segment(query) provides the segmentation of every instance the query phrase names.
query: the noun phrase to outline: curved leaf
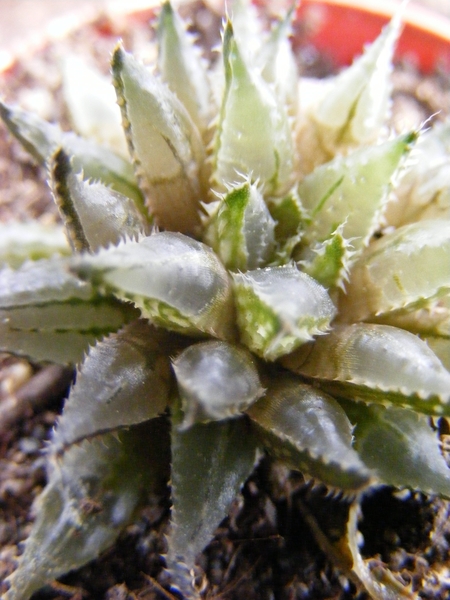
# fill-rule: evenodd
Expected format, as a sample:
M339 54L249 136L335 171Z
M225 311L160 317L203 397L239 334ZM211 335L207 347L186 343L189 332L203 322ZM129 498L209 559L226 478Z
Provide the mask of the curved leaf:
M443 220L431 220L407 225L387 234L370 245L352 268L349 285L346 290L346 295L341 295L340 310L344 318L354 320L368 320L375 317L383 317L396 310L419 307L440 296L450 295L450 222Z
M407 487L419 490L425 493L450 497L450 470L446 463L440 450L436 432L432 431L426 417L409 410L395 407L368 406L363 403L354 403L347 401L341 403L350 419L356 426L354 433L355 437L355 446L362 459L377 475L381 482L398 487Z
M55 200L65 224L71 244L76 251L89 250L93 251L111 244L116 244L126 238L137 238L148 230L146 220L140 212L133 200L111 189L100 183L89 183L83 180L82 176L75 173L69 157L61 147L51 158L50 167L50 182Z
M224 342L210 341L189 346L176 359L173 364L179 391L182 401L182 409L184 417L181 427L186 429L196 422L203 422L225 419L238 414L262 395L264 391L261 385L255 360L245 348L231 345Z
M54 457L49 466L49 481L36 506L37 518L16 571L9 577L10 589L5 595L5 600L23 600L47 583L70 570L81 566L95 558L113 543L123 528L129 523L144 492L159 489L166 480L169 461L169 440L167 428L157 419L122 433L118 437L108 434L69 449L62 457Z
M335 308L325 289L308 275L291 266L281 266L249 271L242 274L233 274L237 311L237 320L243 342L255 353L268 360L274 360L290 352L311 339L315 335L326 332L335 313Z
M200 224L200 202L202 198L204 174L202 170L205 157L202 141L199 133L188 113L177 97L144 66L118 46L113 54L112 69L119 105L122 109L123 121L139 182L146 195L146 199L158 225L166 229L191 233L198 232Z
M177 426L177 418L172 431L172 491L173 501L171 529L168 540L169 549L167 557L167 565L175 584L187 599L197 597L189 571L193 568L196 557L209 542L244 482L254 468L256 457L256 443L244 417L223 422L214 422L194 425L186 431L180 432Z
M71 251L66 236L62 227L58 225L46 225L35 221L23 222L10 222L6 223L0 223L0 267L7 266L13 268L17 268L22 265L25 261L30 260L34 261L46 258L50 258L55 255L70 255Z
M328 335L317 339L308 351L295 353L284 359L283 364L292 370L313 380L330 393L352 399L388 405L392 404L434 415L450 414L450 374L429 347L419 337L398 328L385 325L353 324L355 325L337 327Z
M95 255L85 255L73 261L73 268L84 277L91 280L107 292L112 292L120 298L133 301L141 310L143 315L158 325L190 335L201 335L205 333L224 339L234 337L234 312L231 284L228 274L218 258L209 247L184 235L170 232L159 232L136 242L132 241L107 249L102 249Z
M270 383L264 397L251 406L246 412L257 426L257 431L269 452L292 468L302 471L331 487L355 492L370 484L371 474L352 447L352 427L345 413L333 398L305 384L299 379L292 376L279 376Z
M83 364L77 371L76 381L65 404L63 414L59 419L53 435L50 452L60 453L68 446L99 434L137 424L156 417L163 413L168 403L170 382L170 366L168 356L174 347L174 341L169 334L162 330L158 330L141 319L128 325L91 348Z

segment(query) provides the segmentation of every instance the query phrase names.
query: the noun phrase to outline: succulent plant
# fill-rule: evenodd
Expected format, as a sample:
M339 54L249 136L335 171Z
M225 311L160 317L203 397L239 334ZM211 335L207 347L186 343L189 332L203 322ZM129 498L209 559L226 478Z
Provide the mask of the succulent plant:
M374 598L394 598L409 593L387 576L379 582L358 553L356 515L359 499L376 485L387 484L450 497L450 475L429 417L450 416L450 197L449 192L450 122L428 130L394 134L386 127L389 111L389 71L401 21L398 15L352 66L313 89L297 77L289 38L293 9L265 35L250 6L238 1L224 23L222 59L208 66L179 16L164 1L157 26L158 60L154 69L142 64L118 44L112 57L112 76L123 125L100 76L72 62L66 73L69 104L82 136L65 132L16 107L1 103L1 116L11 131L48 169L50 185L67 235L29 223L4 224L0 237L0 349L37 360L77 364L76 379L47 449L48 483L36 505L37 518L5 598L23 600L51 580L91 560L111 544L145 497L170 478L173 504L166 564L174 585L186 599L199 597L192 574L195 562L263 451L355 501L346 538L356 573ZM89 93L77 94L74 78L89 82Z

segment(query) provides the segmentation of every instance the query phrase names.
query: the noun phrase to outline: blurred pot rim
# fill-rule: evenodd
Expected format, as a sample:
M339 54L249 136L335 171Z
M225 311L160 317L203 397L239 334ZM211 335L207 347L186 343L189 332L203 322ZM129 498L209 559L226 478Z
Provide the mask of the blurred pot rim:
M349 64L356 55L360 54L364 45L376 38L382 27L402 4L401 0L302 0L297 12L299 19L305 19L308 29L307 41L314 45L319 51L330 54L338 66ZM13 66L15 61L25 59L28 53L36 51L49 41L61 39L86 24L92 22L102 14L112 18L117 18L122 15L141 19L150 18L160 4L160 0L107 0L102 3L93 2L89 5L69 12L62 16L50 19L44 28L9 48L0 50L0 72L6 71ZM422 72L429 72L438 67L450 72L450 17L410 1L405 7L403 20L404 28L397 48L397 57L407 57ZM288 0L255 0L257 4L266 5L272 10L288 4ZM224 0L205 0L212 10L221 14L223 8ZM175 0L174 5L186 4L192 0Z

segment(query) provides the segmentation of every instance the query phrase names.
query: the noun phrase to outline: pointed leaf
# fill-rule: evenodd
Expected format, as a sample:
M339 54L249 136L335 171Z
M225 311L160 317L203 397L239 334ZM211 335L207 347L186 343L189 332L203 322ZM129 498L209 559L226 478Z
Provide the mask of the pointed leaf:
M275 246L274 233L275 223L268 210L261 193L256 185L249 182L231 187L219 203L216 211L207 225L204 236L207 242L216 252L227 269L245 271L263 266L269 261L272 256Z
M0 348L5 351L27 356L37 360L49 360L57 362L76 362L81 360L90 343L94 343L95 339L119 328L125 323L137 317L139 313L133 308L112 298L100 298L89 283L82 281L70 273L66 259L51 259L25 263L17 270L5 269L0 272Z
M65 102L69 110L72 123L75 131L84 137L95 140L99 144L108 147L128 160L128 152L125 135L121 123L121 114L116 102L116 95L110 79L97 70L93 68L76 55L69 55L63 61L63 90Z
M278 376L269 386L264 397L258 401L246 411L252 420L258 427L258 431L269 452L293 468L304 472L329 486L350 491L358 490L368 485L371 475L352 447L352 428L350 422L337 402L329 396L305 384L298 378L291 376Z
M407 225L387 234L372 244L361 256L352 269L346 297L343 294L340 309L345 319L360 320L383 316L399 309L412 309L450 292L450 225L448 221L433 220Z
M134 200L138 205L142 205L142 195L137 186L131 163L108 149L99 145L92 141L84 139L72 133L66 133L61 131L58 126L50 124L36 116L19 108L6 105L0 102L0 115L11 132L34 157L41 163L48 161L53 153L58 147L62 147L68 155L73 156L75 172L83 171L84 178L98 179L107 185L111 185L115 190Z
M52 438L51 451L59 454L68 446L98 434L137 424L163 414L168 402L170 381L170 366L168 356L174 345L166 331L156 329L141 319L124 327L116 334L111 335L91 349L83 364L77 371L76 381L65 404L63 413L58 422Z
M254 467L256 459L256 443L246 420L242 418L228 421L194 425L186 431L180 432L176 421L172 431L172 494L173 498L172 525L168 540L169 550L167 557L167 565L175 584L187 599L195 595L188 572L193 568L196 557L211 540L215 530L225 516L232 502Z
M284 359L283 364L294 371L317 382L322 388L334 394L348 398L387 405L393 404L428 414L450 414L450 374L431 350L420 338L409 332L392 326L361 324L337 327L328 335L317 339L307 353L295 353Z
M356 143L360 144L374 141L387 120L392 83L389 76L392 69L392 59L397 39L401 30L401 16L399 11L379 36L351 66L343 71L333 82L333 87L328 92L321 103L313 112L313 118L319 130L322 143L327 144L338 142Z
M391 180L399 165L402 158L409 152L411 144L415 138L415 134L407 134L379 145L360 149L345 157L339 156L328 163L318 167L299 184L298 190L302 203L311 215L312 221L305 233L305 239L308 243L326 240L338 226L343 225L343 236L348 240L355 238L352 243L356 251L366 245L379 224L381 216L387 200Z
M245 348L231 345L224 342L211 341L192 345L182 352L173 363L179 391L182 402L182 409L184 417L181 427L185 429L197 422L204 422L225 419L238 414L262 395L264 391L261 385L255 360Z
M231 23L227 21L224 34L224 57L226 85L214 146L213 173L213 182L217 191L225 191L226 185L248 176L261 185L264 193L273 194L283 194L289 189L293 170L294 154L293 143L288 116L285 107L279 104L274 92L257 71L248 67L235 40Z
M95 440L71 447L61 458L54 457L50 463L49 482L37 503L37 518L18 567L9 579L10 589L5 596L5 600L23 600L48 582L71 570L81 566L95 558L113 543L120 532L129 523L144 492L160 487L166 476L169 461L167 428L157 419L122 434L117 438L109 433Z
M347 401L342 404L352 423L356 425L355 434L355 446L362 459L377 475L382 482L391 485L416 489L428 494L438 494L446 497L450 497L450 471L440 450L436 432L432 431L426 417L409 410L395 407L368 406L363 403L354 403Z
M410 222L427 219L450 219L450 117L443 122L437 123L431 128L422 132L412 153L410 163L401 174L391 202L387 205L386 216L386 222L397 227Z
M177 97L144 66L118 46L113 54L112 67L115 87L122 112L124 125L139 182L146 195L146 200L159 226L172 230L193 233L198 231L200 224L200 202L202 198L204 181L203 165L205 156L202 141L199 133L188 113Z
M298 111L298 71L291 45L289 38L291 31L292 21L295 14L296 4L293 4L290 9L283 18L276 22L272 29L268 38L263 44L257 56L257 63L262 66L262 75L267 83L275 85L276 94L281 105L286 106L290 117L295 118Z
M204 133L209 125L213 115L212 96L205 63L201 57L199 49L195 47L193 37L187 30L185 25L172 7L169 1L165 0L162 5L158 23L158 64L160 72L164 80L182 103L200 132Z
M146 221L134 202L129 198L111 189L100 183L89 183L83 180L81 176L76 174L69 156L60 148L52 157L50 166L51 186L57 204L66 226L72 245L76 251L90 250L94 251L103 246L117 243L127 237L137 237L146 231Z
M343 233L344 223L333 232L329 238L316 246L309 248L300 255L301 259L298 263L302 270L308 274L326 288L336 287L344 288L344 281L348 280L348 274L351 258L354 254L351 243L343 237Z
M312 278L291 266L270 267L240 274L233 274L237 312L237 320L243 342L254 352L267 360L274 360L292 351L309 340L314 336L326 332L335 313L335 308L325 289Z
M234 310L231 283L227 272L218 258L209 247L184 235L170 232L159 232L136 242L132 241L107 249L101 249L97 255L85 255L73 261L73 268L84 277L91 280L102 289L113 292L117 297L133 301L145 317L151 319L155 324L190 335L208 334L226 339L234 336Z

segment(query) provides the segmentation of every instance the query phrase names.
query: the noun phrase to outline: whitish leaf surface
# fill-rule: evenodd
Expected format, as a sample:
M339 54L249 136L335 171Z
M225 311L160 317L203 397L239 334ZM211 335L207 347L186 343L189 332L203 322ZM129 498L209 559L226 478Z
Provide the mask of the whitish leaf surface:
M182 403L184 417L181 427L186 429L196 422L204 422L229 418L238 414L262 395L264 391L261 385L255 360L245 348L232 345L224 342L211 341L192 345L184 350L176 359L173 364Z
M284 18L279 20L273 27L268 38L262 45L256 59L256 63L262 67L262 77L270 84L274 84L277 97L281 105L287 106L289 116L295 118L298 111L298 71L289 38L291 31L292 20L295 13L296 4L295 2Z
M10 222L0 224L0 266L7 265L13 268L17 268L27 260L37 260L45 258L49 258L55 255L69 255L71 251L63 228L58 225L46 225L35 221L23 222Z
M131 241L112 248L100 250L97 255L85 255L73 261L74 269L106 291L111 291L120 298L130 300L141 310L143 315L158 325L183 333L196 335L207 333L220 338L227 338L234 335L232 288L228 274L218 258L209 247L182 234L167 232L156 233L137 242Z
M157 224L166 229L192 233L198 231L200 224L200 202L203 192L203 176L204 151L200 134L185 108L177 97L144 66L118 46L113 55L112 66L115 85L119 104L122 108L123 122L127 135L130 151L134 161L136 173L148 204Z
M31 357L36 360L49 360L57 362L76 362L82 359L89 343L93 343L96 339L118 329L125 323L137 317L139 313L130 305L122 303L111 298L100 298L89 283L84 282L69 272L67 261L63 259L51 259L25 263L17 270L7 269L0 271L0 346L2 350Z
M170 366L168 356L175 346L169 334L163 330L158 330L141 319L126 326L116 334L111 335L91 349L83 364L77 371L76 381L65 404L63 413L54 432L50 452L60 453L67 446L98 434L137 424L163 414L168 402L170 381Z
M368 47L363 55L355 61L351 67L345 70L333 81L333 85L318 106L312 112L312 118L316 124L321 141L324 145L365 143L376 140L378 133L387 120L392 85L389 76L392 69L392 59L397 39L401 30L400 14L397 14L385 28L375 42Z
M352 447L352 427L345 413L336 401L325 393L305 384L293 376L282 376L271 382L264 397L259 400L248 409L247 413L258 428L262 441L270 453L292 467L320 480L329 486L350 491L358 490L369 484L370 473Z
M128 151L125 137L121 122L121 114L116 102L116 95L110 79L75 55L70 55L63 61L63 89L65 102L69 110L72 123L75 131L84 137L93 139L99 144L110 148L125 158L128 158Z
M79 251L88 250L93 251L110 244L116 244L125 238L137 237L148 229L146 221L133 200L111 189L100 183L89 183L83 180L82 176L77 174L72 166L70 157L60 148L52 157L50 168L50 180L53 193L74 250Z
M414 221L426 219L450 219L450 118L443 122L437 123L430 129L421 134L411 156L410 163L402 174L391 201L386 209L386 221L391 225L399 226Z
M274 236L275 222L271 216L261 193L256 184L245 183L231 187L219 202L217 208L205 230L205 240L215 250L227 269L245 271L263 266L269 261L273 254L275 246L275 240Z
M407 225L387 234L372 244L363 253L352 269L350 283L347 288L347 295L341 297L340 311L346 320L360 320L383 316L395 310L426 306L427 302L450 293L450 221L432 220Z
M237 310L237 319L242 341L255 353L268 360L273 360L290 352L311 339L315 335L326 332L335 313L335 308L325 289L308 275L290 266L270 267L233 275Z
M167 557L167 565L175 584L186 598L196 597L189 572L193 567L196 557L211 539L215 530L225 516L233 500L254 467L256 459L256 443L246 420L242 418L225 421L194 425L186 431L180 432L175 424L172 430L172 491L173 501L171 530L168 538L169 550Z
M273 90L257 71L248 67L235 40L231 23L228 21L225 28L223 48L226 84L214 146L213 173L213 185L219 191L226 191L226 184L231 184L241 178L250 175L253 181L259 181L264 193L277 194L286 192L290 186L294 160L294 149L288 116L285 107L279 104Z
M71 448L61 457L53 458L49 466L49 482L36 504L37 518L18 567L9 579L11 588L5 595L5 600L24 600L46 583L73 569L81 566L95 558L113 543L119 533L130 521L143 493L153 490L165 480L169 460L167 428L157 419L122 434L117 438L110 433Z
M379 145L360 149L345 157L340 156L325 164L318 167L299 184L298 190L302 203L309 212L312 220L305 234L307 242L327 240L339 225L343 225L343 235L347 240L353 239L352 244L356 250L367 244L371 236L379 225L381 215L387 201L391 178L397 170L401 160L408 152L416 134L407 134Z
M286 196L278 198L267 198L267 205L271 215L276 223L274 231L277 248L274 263L281 265L289 263L296 247L302 239L303 232L305 228L310 221L309 215L305 210L298 194L296 185Z
M194 45L193 35L188 33L185 25L171 6L170 2L166 0L162 5L158 23L158 64L159 70L164 80L182 103L187 110L200 132L204 133L209 125L213 114L212 96L205 63L201 57L199 49Z
M73 134L62 132L58 126L46 122L35 115L16 107L8 106L0 102L0 115L13 135L21 142L25 149L29 152L41 163L46 163L57 148L62 147L68 155L72 156L75 172L83 171L84 177L88 179L99 179L104 183L111 186L117 191L135 200L138 204L142 204L142 195L138 188L131 163L107 148Z
M441 453L436 432L432 430L426 417L406 409L394 407L368 406L363 403L352 403L348 401L342 404L351 421L356 427L354 431L356 448L363 461L376 473L381 482L398 487L409 487L430 494L438 494L450 497L450 471Z
M246 59L251 61L261 50L262 45L264 38L264 34L261 21L258 17L257 9L252 3L245 0L234 0L230 3L231 7L230 15L236 39L244 54Z
M94 344L98 336L93 333L68 331L51 331L23 330L16 328L11 328L9 324L9 315L0 312L0 351L28 358L35 361L49 361L60 364L77 363L83 359L90 346Z
M283 361L284 365L297 372L316 381L326 390L344 397L387 405L394 404L429 414L450 414L450 374L425 342L410 332L386 325L354 324L355 325L336 327L330 334L317 339L308 353L292 354Z
M427 344L432 350L436 355L448 371L450 372L450 337L429 336L424 338Z
M339 287L343 288L344 283L348 278L348 274L351 257L354 253L352 244L342 236L344 223L331 234L330 238L317 245L305 249L301 255L298 263L302 270L308 274L321 284L327 288L334 287Z

